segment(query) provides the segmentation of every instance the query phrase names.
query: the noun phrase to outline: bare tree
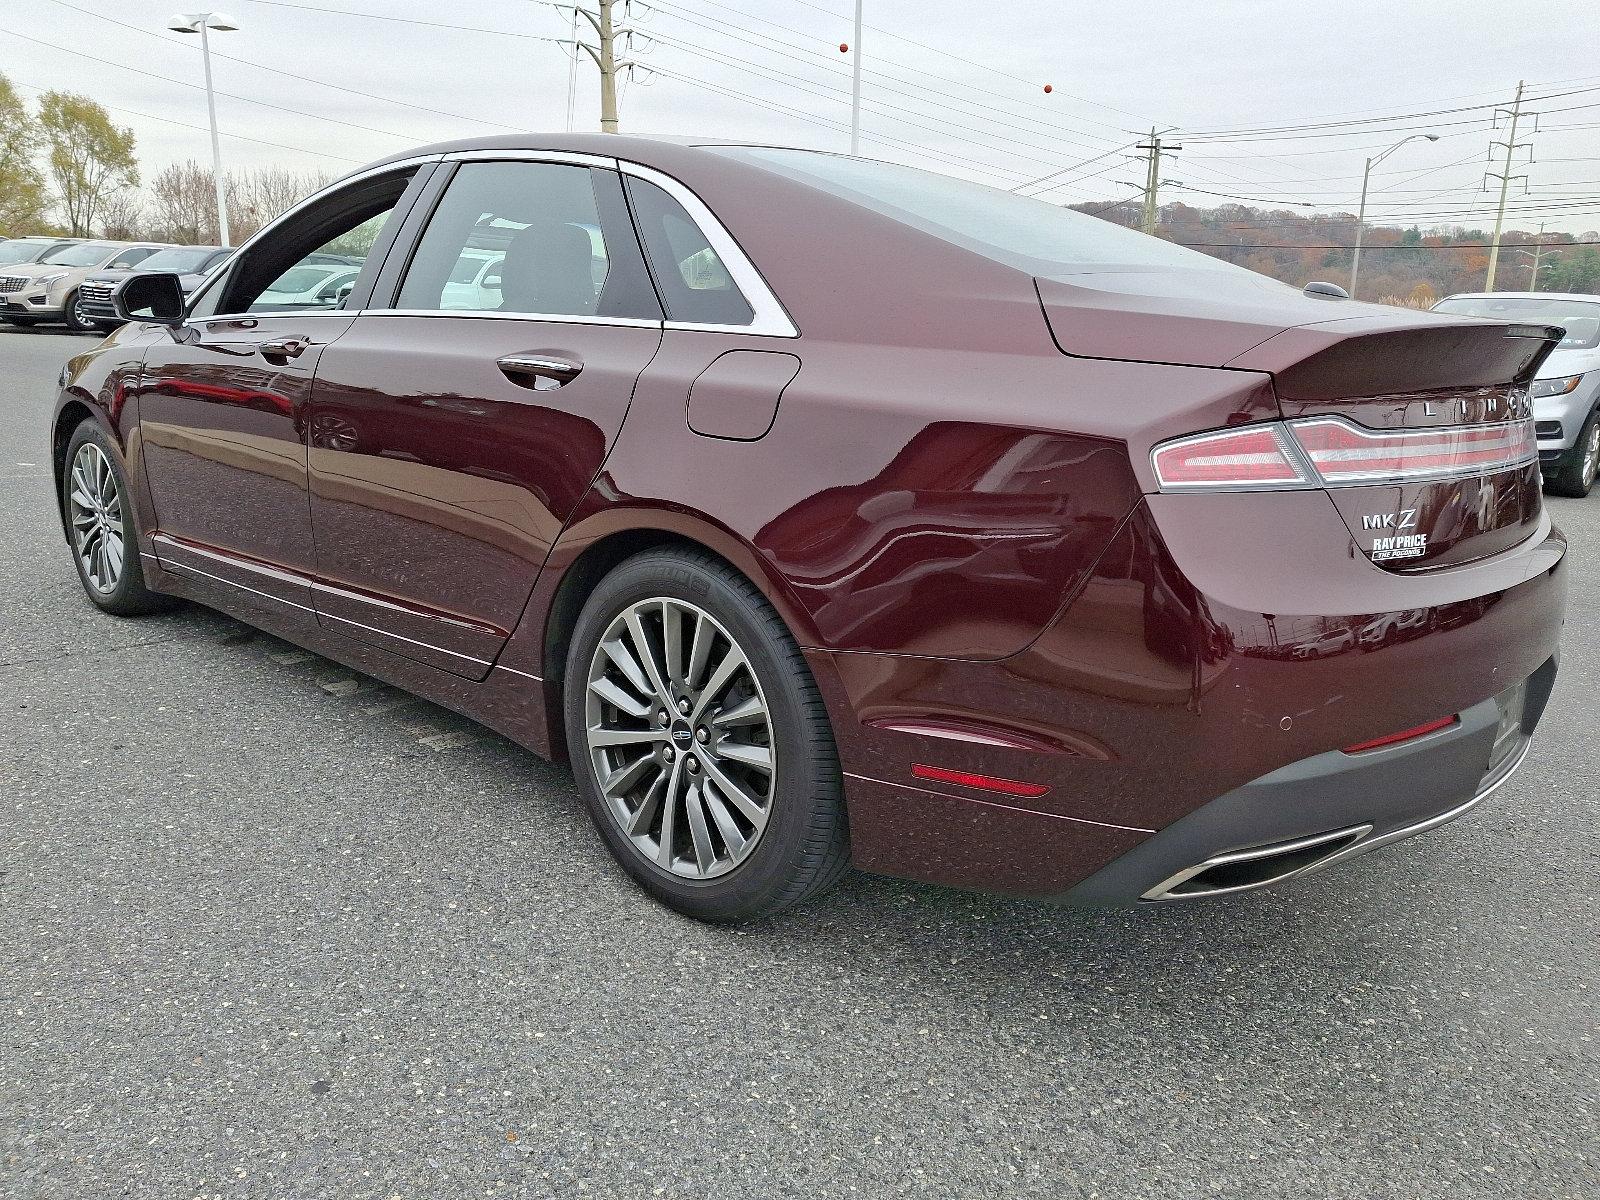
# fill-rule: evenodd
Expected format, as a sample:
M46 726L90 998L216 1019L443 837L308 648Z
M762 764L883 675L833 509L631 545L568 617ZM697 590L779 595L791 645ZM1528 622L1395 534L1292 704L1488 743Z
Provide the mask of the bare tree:
M164 239L183 244L215 243L218 225L212 173L192 160L185 163L169 165L156 174L150 185L154 209L153 226Z
M121 240L143 240L152 239L146 224L144 201L136 190L125 189L107 196L100 204L101 235L107 238Z

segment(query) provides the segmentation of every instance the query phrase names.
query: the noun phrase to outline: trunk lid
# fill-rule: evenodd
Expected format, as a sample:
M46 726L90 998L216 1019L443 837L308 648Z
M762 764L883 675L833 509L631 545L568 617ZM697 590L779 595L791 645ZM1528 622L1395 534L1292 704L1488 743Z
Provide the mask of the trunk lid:
M1282 417L1317 467L1358 551L1385 570L1404 571L1451 566L1500 553L1534 534L1541 516L1541 483L1526 387L1560 338L1557 329L1312 297L1276 281L1235 272L1118 270L1037 280L1045 316L1057 345L1066 354L1241 370L1270 374Z

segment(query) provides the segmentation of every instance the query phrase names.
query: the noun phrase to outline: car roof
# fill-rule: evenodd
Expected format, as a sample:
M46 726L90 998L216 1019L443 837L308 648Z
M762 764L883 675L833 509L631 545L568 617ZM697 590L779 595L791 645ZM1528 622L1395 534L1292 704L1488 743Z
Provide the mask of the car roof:
M1497 291L1493 292L1478 292L1454 293L1444 297L1439 301L1454 299L1543 299L1554 300L1600 302L1600 295L1580 293L1540 292Z

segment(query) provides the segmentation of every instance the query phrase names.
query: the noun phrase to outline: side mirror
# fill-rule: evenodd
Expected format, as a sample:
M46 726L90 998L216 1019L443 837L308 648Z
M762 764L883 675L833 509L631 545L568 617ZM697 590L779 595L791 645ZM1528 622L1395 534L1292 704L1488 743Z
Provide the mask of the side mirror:
M354 281L343 283L337 290L336 295L336 307L340 308L344 308L353 292Z
M114 293L114 306L119 318L126 322L146 322L172 326L182 325L185 313L185 300L179 276L173 273L152 272L131 276L118 285Z

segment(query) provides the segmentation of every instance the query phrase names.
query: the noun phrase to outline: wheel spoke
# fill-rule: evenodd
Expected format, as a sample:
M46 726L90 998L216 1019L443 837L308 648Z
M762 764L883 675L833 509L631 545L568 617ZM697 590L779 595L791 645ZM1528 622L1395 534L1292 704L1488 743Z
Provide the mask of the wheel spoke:
M635 745L664 741L671 735L667 729L613 729L602 727L590 727L587 735L589 745L593 748L600 748Z
M682 670L683 662L682 639L682 622L685 614L683 609L668 599L661 602L661 613L663 625L663 646L667 679L680 690L686 686Z
M124 552L122 538L113 531L105 540L105 554L107 558L110 573L107 582L111 583L120 577L124 559Z
M590 683L590 690L621 711L635 718L643 718L649 715L652 706L647 702L629 694L614 681L607 677L602 677Z
M768 772L772 770L772 757L770 748L766 746L723 741L717 746L716 753L718 757L737 762Z
M664 682L660 673L653 648L650 643L638 611L634 610L628 614L626 624L635 650L642 660L649 677L650 685L660 699L670 705L672 698L671 692Z
M656 862L661 866L670 869L672 864L673 854L672 844L675 833L675 823L678 787L682 774L683 759L679 758L674 764L667 781L661 803L662 811L661 830Z
M711 674L696 700L689 719L692 723L697 723L706 709L725 688L739 669L745 665L745 658L736 646L731 646Z
M757 725L765 724L767 715L764 703L759 695L752 695L738 705L719 713L712 719L711 725L719 727Z
M717 794L708 780L701 790L702 800L731 856L737 859L745 847L747 840L724 801Z
M688 665L685 671L685 682L690 688L694 687L704 671L711 652L712 642L715 636L715 629L711 621L702 614L697 612L695 630L692 641Z
M670 773L663 768L652 782L638 808L632 815L626 828L629 837L637 837L646 833L659 808L662 797L668 785Z
M645 754L612 771L602 784L602 789L607 795L619 797L633 784L639 781L650 767L658 765L654 755Z
M620 639L610 639L602 643L601 648L627 679L640 696L649 697L652 692L652 685L630 650Z
M699 784L691 784L686 793L685 805L697 866L702 874L708 871L715 862L715 854L705 814L701 801L701 790Z
M766 810L751 797L713 762L707 760L702 762L706 773L722 795L749 820L759 829L766 823Z

